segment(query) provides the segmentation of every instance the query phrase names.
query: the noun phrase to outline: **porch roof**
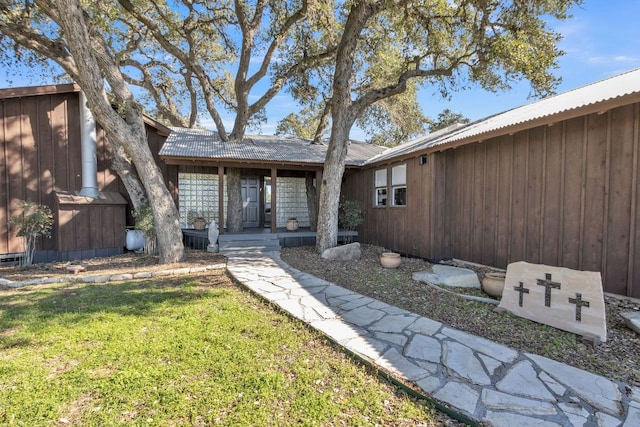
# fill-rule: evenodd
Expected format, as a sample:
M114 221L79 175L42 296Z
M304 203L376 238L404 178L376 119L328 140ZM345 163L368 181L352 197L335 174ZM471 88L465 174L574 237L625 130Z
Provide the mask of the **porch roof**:
M242 143L226 142L221 141L217 132L208 130L171 127L171 133L158 154L163 157L191 159L202 159L240 161L288 163L303 164L324 164L327 150L327 144L316 145L310 140L273 135L246 135ZM386 148L366 143L351 141L347 152L346 165L355 166L363 165L367 160L384 151Z

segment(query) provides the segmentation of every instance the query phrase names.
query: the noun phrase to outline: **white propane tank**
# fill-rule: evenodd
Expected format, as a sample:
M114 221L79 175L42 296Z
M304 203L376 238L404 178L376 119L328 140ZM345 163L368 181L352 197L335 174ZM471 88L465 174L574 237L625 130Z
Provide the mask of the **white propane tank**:
M126 249L133 251L138 251L143 249L145 243L145 239L144 234L141 230L132 230L126 229Z

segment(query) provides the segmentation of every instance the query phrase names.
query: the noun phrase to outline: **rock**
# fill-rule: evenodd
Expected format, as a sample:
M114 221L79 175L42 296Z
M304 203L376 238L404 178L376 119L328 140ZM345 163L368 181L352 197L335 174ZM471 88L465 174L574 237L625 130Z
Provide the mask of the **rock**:
M623 312L619 315L624 319L625 325L634 331L640 334L640 312Z
M605 342L607 338L604 297L600 272L581 271L560 267L522 262L516 262L508 265L503 295L499 306L518 316L563 330L581 335L594 343Z
M322 259L333 260L346 261L359 260L361 257L361 250L359 242L352 243L327 249L321 254Z
M85 267L81 265L70 265L66 267L66 270L71 273L76 274L80 272L85 271Z
M432 266L430 270L413 273L413 279L417 281L421 281L439 285L443 285L453 287L460 287L480 289L480 283L477 275L474 271L469 269L442 265L437 264Z

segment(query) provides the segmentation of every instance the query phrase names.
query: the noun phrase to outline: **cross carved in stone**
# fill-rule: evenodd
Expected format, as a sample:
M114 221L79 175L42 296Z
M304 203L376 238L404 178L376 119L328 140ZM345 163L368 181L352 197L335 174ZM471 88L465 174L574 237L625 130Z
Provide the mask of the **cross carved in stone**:
M562 283L551 281L552 275L548 273L545 274L545 279L537 279L537 285L544 286L545 288L545 306L550 308L551 300L551 289L560 289Z
M530 290L528 288L524 288L524 286L523 282L519 282L519 286L514 286L514 290L518 292L519 292L519 306L523 308L523 294L529 294Z
M576 309L575 318L576 321L581 322L581 315L582 307L589 307L590 303L587 301L582 300L582 296L581 293L576 293L576 298L568 298L569 303L574 304L576 305Z

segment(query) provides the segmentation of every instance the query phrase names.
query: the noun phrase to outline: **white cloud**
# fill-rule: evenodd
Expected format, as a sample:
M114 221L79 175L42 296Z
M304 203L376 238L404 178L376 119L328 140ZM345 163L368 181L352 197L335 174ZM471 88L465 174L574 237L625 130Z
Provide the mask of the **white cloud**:
M618 55L620 56L616 56L612 59L617 62L635 62L639 61L639 58L637 57L622 55Z

